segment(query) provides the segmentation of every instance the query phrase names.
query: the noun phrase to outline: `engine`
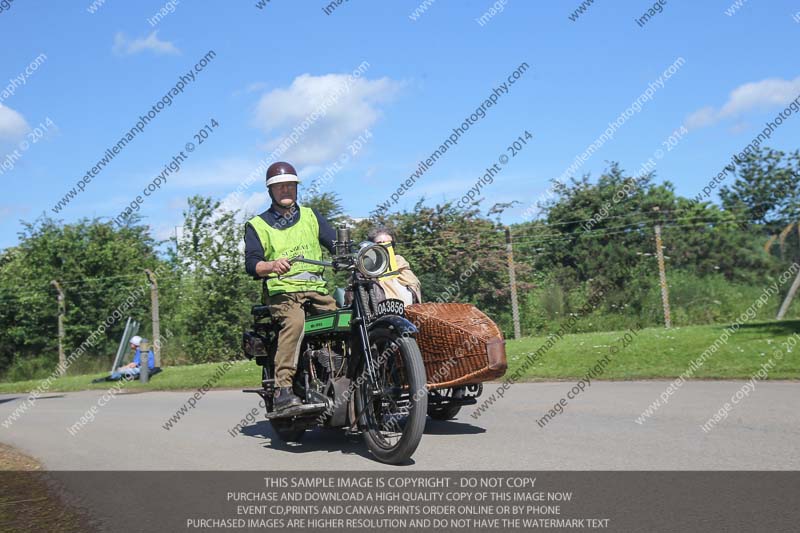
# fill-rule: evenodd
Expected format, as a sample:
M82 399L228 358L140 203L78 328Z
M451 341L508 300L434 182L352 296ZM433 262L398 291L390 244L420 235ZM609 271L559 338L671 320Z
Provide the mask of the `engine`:
M344 375L346 371L346 359L344 355L344 346L335 346L334 343L327 343L324 345L310 347L306 350L305 355L310 364L314 366L316 371L316 377L323 382Z
M332 427L337 427L345 424L350 404L349 400L352 394L350 390L350 381L346 376L347 363L346 352L346 344L339 342L325 342L308 347L304 353L303 362L307 394L329 403L331 412L325 423Z

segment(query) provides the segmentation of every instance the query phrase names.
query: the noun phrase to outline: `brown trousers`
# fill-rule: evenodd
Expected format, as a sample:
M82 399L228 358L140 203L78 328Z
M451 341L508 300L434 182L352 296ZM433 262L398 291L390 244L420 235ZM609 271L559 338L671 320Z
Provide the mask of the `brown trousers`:
M329 295L325 295L312 291L287 293L267 297L266 305L268 305L273 317L281 321L281 328L278 335L277 349L275 359L275 387L290 387L297 367L302 342L304 335L305 313L302 304L307 301L311 302L314 313L337 310L335 300Z

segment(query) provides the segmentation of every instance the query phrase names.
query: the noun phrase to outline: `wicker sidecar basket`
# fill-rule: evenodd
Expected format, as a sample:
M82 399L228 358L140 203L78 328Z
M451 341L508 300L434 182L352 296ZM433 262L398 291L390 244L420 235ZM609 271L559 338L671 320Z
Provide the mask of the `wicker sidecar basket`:
M422 354L427 376L428 389L436 389L454 387L480 383L503 376L507 368L504 338L497 325L487 316L471 304L451 303L422 303L405 307L406 318L416 325L419 330L417 341Z

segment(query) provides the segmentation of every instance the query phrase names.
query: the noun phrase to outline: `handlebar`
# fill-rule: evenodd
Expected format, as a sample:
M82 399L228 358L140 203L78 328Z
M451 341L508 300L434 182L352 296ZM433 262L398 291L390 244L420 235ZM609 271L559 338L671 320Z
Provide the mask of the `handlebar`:
M301 262L305 263L334 268L336 270L355 270L355 265L346 262L344 263L336 261L331 262L307 259L302 255L298 255L288 260L290 264L297 262ZM395 275L400 273L400 270L394 271L386 272L380 277Z
M290 264L296 262L300 262L322 266L329 267L335 267L335 263L331 262L314 260L306 259L302 255L298 255L288 260Z

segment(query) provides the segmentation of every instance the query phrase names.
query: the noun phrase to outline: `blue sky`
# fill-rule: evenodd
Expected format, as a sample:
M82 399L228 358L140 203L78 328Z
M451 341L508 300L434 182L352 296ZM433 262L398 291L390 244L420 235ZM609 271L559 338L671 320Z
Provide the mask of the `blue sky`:
M181 2L153 28L148 22L167 2L107 0L90 14L91 1L45 2L15 0L0 13L0 164L49 119L47 131L0 173L6 191L0 199L0 248L16 244L21 219L31 221L45 212L62 220L117 216L212 117L220 124L168 182L141 205L140 212L158 238L167 238L180 223L185 199L194 193L226 198L298 123L346 81L346 76L367 61L367 69L285 155L309 184L367 128L373 135L322 190L337 191L351 216L365 216L394 192L462 121L524 61L530 68L391 209L408 208L423 194L430 202L462 197L524 130L535 136L482 191L485 207L517 199L523 204L505 214L505 222L515 222L602 132L679 57L686 62L577 171L597 177L611 160L634 172L682 124L690 127L675 148L658 160L657 179L672 181L681 195L693 196L800 91L800 70L792 55L800 41L799 1L745 2L732 17L724 14L734 0L695 3L671 1L642 28L634 22L652 3L598 0L574 22L567 17L581 2L530 2L511 0L482 26L476 20L498 2L433 0L415 21L409 17L421 2L348 0L326 15L323 0L272 0L259 10L255 0L240 2ZM210 49L217 55L177 97L56 216L51 209L72 186ZM798 148L800 116L794 115L777 130L767 145L787 151ZM244 193L240 207L253 213L267 207L261 179ZM46 56L20 87L2 91L41 54Z

